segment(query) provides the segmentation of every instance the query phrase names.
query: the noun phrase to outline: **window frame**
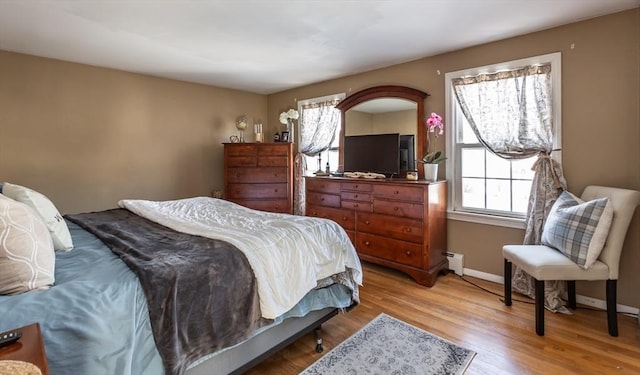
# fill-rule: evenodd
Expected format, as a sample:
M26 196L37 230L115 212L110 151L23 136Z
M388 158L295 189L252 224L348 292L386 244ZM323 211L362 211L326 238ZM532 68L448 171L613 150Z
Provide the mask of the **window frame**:
M556 150L560 150L562 142L561 135L562 110L561 103L561 52L542 55L445 73L445 114L449 124L449 130L446 145L446 175L448 182L448 192L447 213L449 219L499 226L525 229L525 214L510 213L503 215L491 210L479 209L466 209L462 207L461 151L463 147L474 147L475 144L457 143L461 123L460 116L464 116L461 111L455 109L457 104L452 85L452 80L461 77L514 69L535 64L551 63L553 130L553 147L552 158L561 163L561 152Z

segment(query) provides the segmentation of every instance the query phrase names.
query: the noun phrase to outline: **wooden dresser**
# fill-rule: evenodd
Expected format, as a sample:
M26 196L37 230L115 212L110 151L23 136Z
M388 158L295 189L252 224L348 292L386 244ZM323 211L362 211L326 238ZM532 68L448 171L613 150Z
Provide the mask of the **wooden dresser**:
M293 213L293 143L224 143L224 198L247 207L260 210L283 213Z
M405 272L422 285L433 286L439 272L447 268L446 245L446 181L431 182L423 181L411 181L399 179L372 180L325 177L306 177L306 215L331 219L337 222L345 229L362 260L390 267Z

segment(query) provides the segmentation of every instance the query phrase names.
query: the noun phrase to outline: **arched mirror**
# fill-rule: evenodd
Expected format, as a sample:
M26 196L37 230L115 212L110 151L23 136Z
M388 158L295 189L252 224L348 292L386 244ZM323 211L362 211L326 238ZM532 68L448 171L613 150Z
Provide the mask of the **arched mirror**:
M426 136L425 127L421 125L424 118L424 101L428 94L419 90L402 86L378 86L362 90L347 97L336 106L342 113L342 122L339 151L339 170L344 171L344 157L345 137L379 134L400 133L400 177L405 177L408 170L417 170L421 175L422 169L417 166L415 160L421 158L425 149Z

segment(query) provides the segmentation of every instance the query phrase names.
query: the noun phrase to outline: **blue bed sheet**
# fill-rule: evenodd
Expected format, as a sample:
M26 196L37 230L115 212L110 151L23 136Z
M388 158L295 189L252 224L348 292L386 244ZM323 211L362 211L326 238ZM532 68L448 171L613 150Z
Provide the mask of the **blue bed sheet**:
M52 375L64 374L121 375L156 375L164 373L161 359L155 345L150 323L146 299L137 278L129 268L98 239L75 224L67 221L74 243L74 250L64 253L56 253L55 285L47 290L31 292L13 296L0 296L0 332L38 322L41 327L49 368ZM344 308L351 306L351 294L344 286L335 284L336 288L324 288L310 293L294 308L276 321L292 316L302 316L311 311L329 306Z

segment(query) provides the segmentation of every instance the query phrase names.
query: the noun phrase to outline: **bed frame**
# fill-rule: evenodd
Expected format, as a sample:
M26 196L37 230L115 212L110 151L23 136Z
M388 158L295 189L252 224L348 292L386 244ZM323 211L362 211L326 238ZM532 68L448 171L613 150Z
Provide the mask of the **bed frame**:
M338 314L338 309L332 307L312 312L303 317L286 319L278 325L267 329L240 344L225 350L197 365L187 370L186 375L234 374L242 374L254 366L313 330L319 331L321 324ZM321 338L317 336L316 352L323 351Z

